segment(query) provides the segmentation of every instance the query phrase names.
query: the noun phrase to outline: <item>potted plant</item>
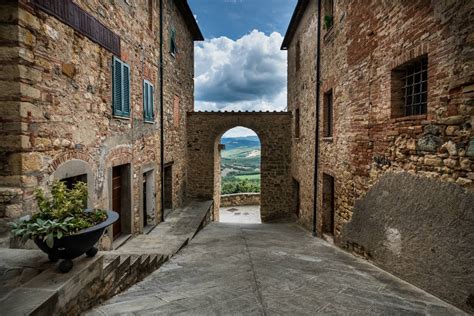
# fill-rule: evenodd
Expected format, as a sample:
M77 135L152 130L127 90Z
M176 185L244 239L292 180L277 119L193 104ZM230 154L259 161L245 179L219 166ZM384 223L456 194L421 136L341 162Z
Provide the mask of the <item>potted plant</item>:
M59 270L64 273L70 271L73 266L72 259L80 256L85 253L89 257L94 257L98 250L94 246L102 235L105 228L112 224L119 218L117 212L92 209L86 209L87 201L87 185L82 182L77 182L71 189L67 188L65 182L55 181L52 186L50 198L46 196L41 188L34 191L39 211L33 215L24 217L11 224L13 235L20 238L24 242L29 239L33 240L39 248L47 254L50 261L55 262L60 259L64 259L59 265Z
M331 15L325 15L323 21L323 26L325 30L329 30L332 27L333 23L333 16Z

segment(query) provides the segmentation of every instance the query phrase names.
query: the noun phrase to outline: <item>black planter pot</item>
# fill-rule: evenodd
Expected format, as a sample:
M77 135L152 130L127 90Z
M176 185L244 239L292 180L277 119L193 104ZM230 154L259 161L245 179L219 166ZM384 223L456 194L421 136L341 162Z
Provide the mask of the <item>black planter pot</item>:
M94 257L98 250L94 245L97 243L106 228L114 223L119 217L118 213L111 211L107 211L107 219L104 221L96 225L81 231L73 235L65 236L60 239L54 239L54 244L52 248L48 247L42 239L33 239L36 244L43 252L47 253L50 261L55 262L60 259L64 259L59 265L60 271L65 273L71 270L73 266L72 258L73 259L85 254L90 257Z

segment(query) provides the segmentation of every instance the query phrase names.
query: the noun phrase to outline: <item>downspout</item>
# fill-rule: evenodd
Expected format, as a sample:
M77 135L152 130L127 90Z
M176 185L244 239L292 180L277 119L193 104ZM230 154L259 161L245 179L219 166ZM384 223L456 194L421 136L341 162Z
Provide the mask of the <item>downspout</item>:
M164 76L163 53L163 9L163 0L160 0L160 17L159 21L160 25L160 33L159 37L160 43L160 55L159 66L160 88L160 165L161 189L160 196L161 194L160 202L161 218L161 222L165 221L164 214L164 189L165 191L164 182L164 120L164 108L163 104L164 100L163 93L163 80Z
M313 217L313 236L317 237L317 218L318 196L318 177L319 155L319 127L320 105L320 67L321 69L320 60L320 45L321 15L321 0L318 0L317 5L317 38L316 61L316 109L315 113L316 117L315 120L316 124L315 133L315 153L314 176L314 194Z

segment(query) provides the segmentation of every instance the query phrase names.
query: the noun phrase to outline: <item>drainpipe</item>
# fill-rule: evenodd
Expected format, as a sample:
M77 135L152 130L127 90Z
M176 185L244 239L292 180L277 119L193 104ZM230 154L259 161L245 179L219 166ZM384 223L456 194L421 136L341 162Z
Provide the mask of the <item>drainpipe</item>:
M163 80L164 76L163 53L163 17L164 13L163 3L164 0L160 0L160 17L159 21L160 25L160 33L159 37L160 43L160 55L159 66L160 88L160 165L161 189L160 196L161 194L160 202L161 218L161 222L165 221L164 214L164 159L164 112L163 99L164 101L163 92Z
M319 134L320 94L320 67L321 69L320 60L320 45L321 15L321 0L318 0L317 5L317 39L316 62L316 114L315 123L316 121L315 136L315 153L314 176L314 194L313 217L313 236L317 237L317 217L318 195L318 177L319 155Z

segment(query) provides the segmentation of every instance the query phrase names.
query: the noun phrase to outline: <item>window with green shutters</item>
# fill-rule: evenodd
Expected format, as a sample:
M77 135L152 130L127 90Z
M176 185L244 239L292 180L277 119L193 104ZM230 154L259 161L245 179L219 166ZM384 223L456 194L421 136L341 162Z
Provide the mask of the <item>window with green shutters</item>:
M152 84L148 81L144 79L143 90L143 104L144 120L148 122L153 122L154 118L154 112L153 114L154 104L154 88Z
M130 117L130 66L114 56L113 61L113 80L112 84L113 96L113 116Z

